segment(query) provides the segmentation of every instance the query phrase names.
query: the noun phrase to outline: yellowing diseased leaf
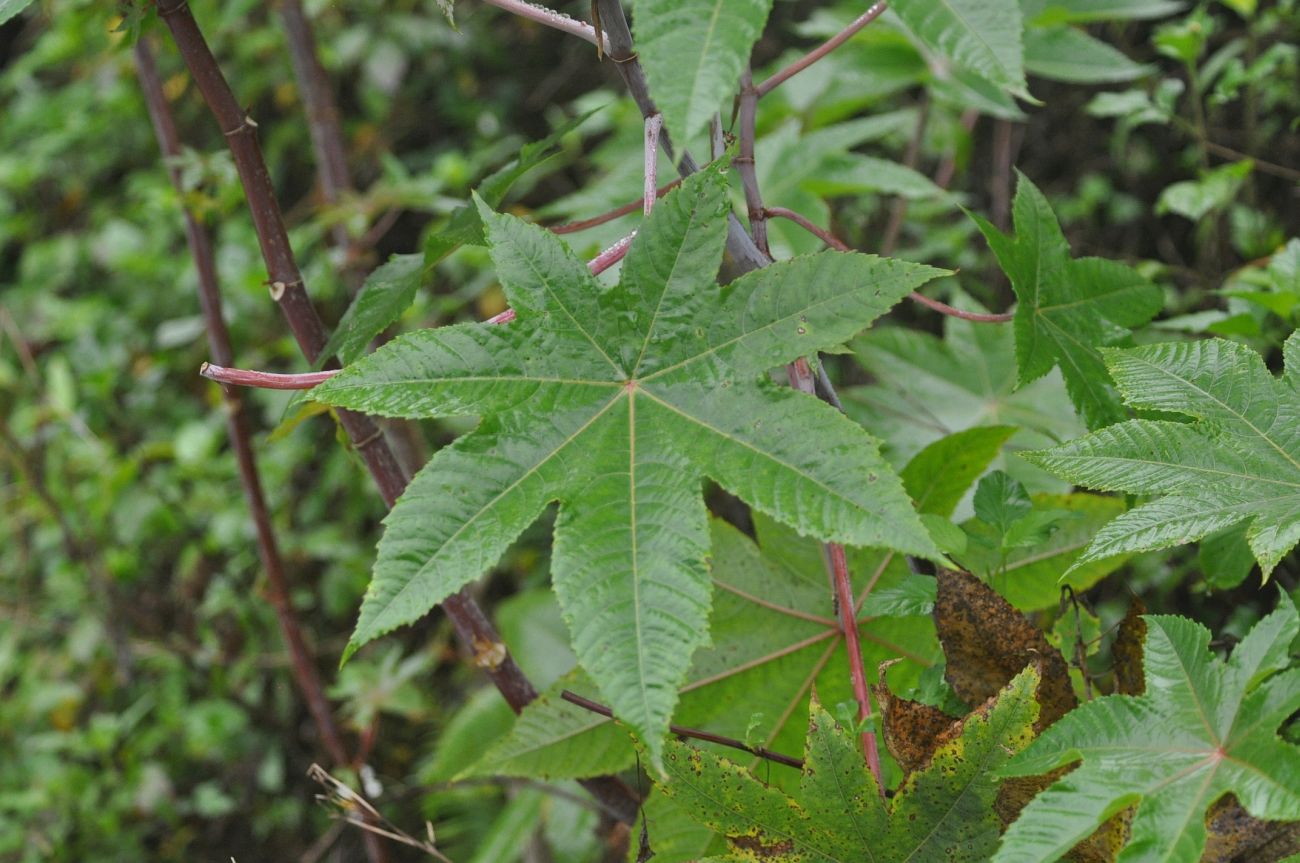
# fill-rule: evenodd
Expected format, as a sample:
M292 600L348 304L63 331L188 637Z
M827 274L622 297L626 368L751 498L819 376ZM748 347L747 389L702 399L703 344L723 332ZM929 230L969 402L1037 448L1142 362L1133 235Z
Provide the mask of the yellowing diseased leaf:
M726 837L729 853L718 859L744 861L769 860L778 863L904 863L908 861L950 861L954 863L984 863L999 840L1000 822L993 808L998 786L991 775L1029 742L1037 712L1033 694L1037 681L1036 670L1028 667L992 699L954 726L956 734L932 752L927 764L910 774L887 803L854 743L854 734L836 724L829 714L813 701L800 786L794 798L754 778L749 772L726 759L679 743L671 743L665 758L670 780L659 787L687 814Z

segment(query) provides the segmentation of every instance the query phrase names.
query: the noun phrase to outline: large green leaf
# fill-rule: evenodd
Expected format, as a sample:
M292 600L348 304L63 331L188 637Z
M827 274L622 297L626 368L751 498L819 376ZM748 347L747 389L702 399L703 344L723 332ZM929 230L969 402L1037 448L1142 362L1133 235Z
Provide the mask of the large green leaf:
M1106 360L1128 404L1140 408L1191 416L1194 424L1135 419L1031 456L1035 461L1072 482L1093 488L1159 496L1110 522L1097 535L1079 562L1083 563L1120 553L1158 549L1196 540L1225 527L1248 522L1247 540L1266 577L1300 537L1300 335L1293 334L1284 345L1286 368L1280 381L1269 373L1260 355L1247 347L1221 339L1106 351Z
M683 144L705 127L712 116L738 87L738 78L766 22L772 0L639 0L634 10L634 32L638 54L656 102L664 117L665 126Z
M983 863L997 845L1001 824L994 809L998 785L992 774L1030 741L1038 711L1034 696L1038 673L1031 667L1018 675L997 697L960 722L957 736L937 749L924 767L909 775L890 801L886 801L857 748L852 736L813 701L800 786L793 798L758 780L742 767L708 752L674 742L666 759L671 780L660 787L688 815L727 837L727 860L764 860L806 863L938 863L944 861Z
M804 733L791 718L805 712L809 691L815 689L829 704L852 699L848 665L833 607L820 545L759 514L754 519L760 545L724 521L714 520L711 527L713 602L710 618L711 645L698 651L682 688L674 722L737 738L755 737L764 745L789 752L798 746ZM635 755L627 734L607 719L566 702L559 695L564 689L599 698L587 676L579 671L567 676L525 708L508 737L489 749L465 775L499 775L544 778L580 778L614 772L633 766ZM855 592L864 603L859 626L865 668L873 681L880 663L897 660L890 678L900 683L913 682L939 655L928 607L909 612L909 616L870 616L881 612L868 610L874 597L894 594L923 579L911 574L902 556L878 550L849 549L848 558Z
M974 217L1019 298L1014 320L1019 380L1022 385L1045 375L1054 365L1059 365L1074 405L1090 428L1098 428L1125 419L1125 414L1108 376L1098 347L1120 342L1129 336L1128 328L1146 323L1162 308L1162 292L1136 272L1120 263L1100 258L1071 259L1068 243L1045 197L1030 180L1021 174L1013 206L1015 237L1005 235L985 219Z
M1018 0L896 0L890 5L911 31L927 46L955 64L978 74L999 87L1019 95L1027 95L1022 44L1022 18Z
M1257 819L1300 820L1300 749L1279 739L1277 729L1300 705L1300 669L1290 669L1289 647L1300 631L1300 619L1292 602L1282 593L1280 608L1256 624L1224 663L1209 651L1210 632L1183 617L1148 616L1145 650L1145 695L1112 695L1090 701L1059 720L1001 771L1005 776L1035 776L1081 760L1081 764L1034 799L1010 827L994 863L1034 863L1057 859L1114 813L1137 802L1127 846L1118 858L1121 863L1155 860L1188 863L1200 860L1206 841L1205 814L1211 805L1230 792Z
M472 324L421 331L399 338L312 391L328 404L384 415L410 417L481 415L480 427L433 457L388 516L375 570L349 650L418 617L495 564L505 549L552 501L559 500L552 577L577 656L619 716L641 735L655 760L692 653L708 639L708 531L700 484L706 475L756 508L820 538L941 558L871 437L828 405L766 380L769 368L845 341L913 289L943 271L857 254L824 253L774 264L720 288L714 283L727 225L726 179L716 169L693 177L655 206L628 253L618 287L606 290L553 234L480 205L494 265L518 319L503 326Z

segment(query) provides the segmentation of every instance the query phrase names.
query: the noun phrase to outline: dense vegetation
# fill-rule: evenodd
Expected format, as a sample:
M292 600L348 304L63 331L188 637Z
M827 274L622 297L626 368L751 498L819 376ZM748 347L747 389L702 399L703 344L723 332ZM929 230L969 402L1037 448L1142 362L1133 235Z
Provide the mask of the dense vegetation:
M1293 0L897 0L878 4L705 0L593 0L559 18L514 0L324 2L0 0L0 860L696 861L1272 861L1300 859L1300 490L1300 5Z

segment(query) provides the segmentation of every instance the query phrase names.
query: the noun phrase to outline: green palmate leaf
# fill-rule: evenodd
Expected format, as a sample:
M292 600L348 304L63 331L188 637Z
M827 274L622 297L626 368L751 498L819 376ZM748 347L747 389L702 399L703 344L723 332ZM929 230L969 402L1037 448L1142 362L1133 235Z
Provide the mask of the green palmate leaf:
M355 364L314 391L318 399L340 407L400 417L482 416L479 428L438 453L415 478L389 517L350 650L421 615L495 564L506 548L552 501L559 501L552 578L578 658L616 712L643 738L655 759L693 650L706 642L709 601L708 530L700 483L706 475L755 507L819 538L940 557L893 473L863 430L818 400L767 382L769 368L846 340L916 287L943 271L861 255L825 253L775 264L720 288L714 282L727 226L726 180L717 170L691 178L656 206L627 254L618 287L604 290L554 234L481 207L494 265L518 320L506 325L462 325L410 333Z
M1154 71L1155 67L1136 63L1115 48L1093 37L1082 29L1066 26L1048 28L1032 28L1025 32L1025 64L1028 71L1043 78L1073 83L1097 83L1129 81Z
M1161 291L1130 268L1113 261L1097 258L1072 259L1064 235L1044 195L1021 174L1013 207L1015 237L1008 237L986 220L974 217L1015 291L1018 301L1014 322L1019 380L1022 386L1059 365L1075 407L1091 429L1123 420L1126 415L1110 382L1098 348L1128 338L1128 328L1146 323L1162 308Z
M838 624L834 618L821 546L760 514L754 518L760 545L728 524L715 519L711 525L712 579L715 595L709 623L712 645L698 651L684 682L673 721L735 738L752 737L779 751L794 751L803 739L802 725L789 719L804 714L810 689L832 703L852 699L848 665ZM572 705L559 696L564 688L598 699L599 693L584 673L574 671L525 708L508 737L489 750L465 775L498 775L549 778L581 778L624 770L635 763L635 754L625 731L605 718ZM934 580L912 575L902 556L874 550L848 549L848 559L856 594L867 597L859 629L865 666L872 680L881 662L896 661L893 677L910 685L939 655L929 612L934 593ZM763 715L756 729L750 728L751 716Z
M1182 414L1198 420L1192 424L1144 420L1131 420L1032 456L1036 462L1075 483L1092 488L1160 496L1115 519L1099 532L1079 563L1122 553L1169 547L1201 538L1215 531L1248 522L1246 538L1266 577L1300 537L1300 337L1293 333L1284 346L1286 369L1281 381L1271 376L1257 352L1225 339L1106 351L1106 361L1128 404L1133 407Z
M1276 730L1300 705L1300 669L1290 669L1289 647L1300 631L1300 616L1284 593L1279 608L1256 625L1224 663L1209 652L1210 631L1180 617L1147 616L1144 696L1111 695L1088 702L1056 723L1001 771L1006 776L1035 776L1080 760L1081 764L1033 800L1009 829L994 863L1034 863L1056 859L1116 812L1137 802L1127 846L1118 858L1121 863L1154 860L1189 863L1199 860L1206 843L1205 813L1213 803L1231 792L1254 817L1275 820L1300 820L1300 748L1280 741Z
M980 75L999 87L1019 95L1027 96L1023 56L1021 11L1017 0L898 0L890 6L921 42L953 63Z
M856 747L852 733L836 724L828 713L813 701L800 786L793 798L757 780L745 769L713 754L674 742L666 759L671 780L660 787L685 813L723 835L729 845L725 860L767 860L791 863L900 863L985 862L996 845L1001 825L993 807L998 785L992 774L1030 741L1038 711L1034 696L1038 675L1031 667L1019 675L995 698L961 722L957 737L937 749L926 766L910 775L887 803Z
M736 89L738 77L764 27L772 0L640 0L635 7L634 28L636 47L654 97L663 114L666 127L679 141L686 142L706 125L710 117Z

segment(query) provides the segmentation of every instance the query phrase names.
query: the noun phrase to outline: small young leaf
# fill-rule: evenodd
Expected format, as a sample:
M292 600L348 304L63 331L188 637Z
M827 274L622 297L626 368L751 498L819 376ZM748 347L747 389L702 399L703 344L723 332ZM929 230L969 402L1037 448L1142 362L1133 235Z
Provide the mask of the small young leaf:
M1074 406L1091 429L1123 420L1125 415L1107 375L1098 346L1116 343L1129 335L1127 329L1148 322L1162 307L1162 292L1133 270L1114 261L1097 258L1072 259L1064 235L1044 195L1022 174L1012 208L1016 234L1010 238L981 217L974 217L1019 298L1014 321L1020 384L1029 383L1059 364Z
M958 432L929 445L914 457L900 473L905 488L914 502L919 513L949 517L971 485L987 468L1016 429L1008 426L984 426Z
M1300 705L1300 669L1290 669L1289 645L1300 632L1300 616L1284 593L1277 610L1256 624L1224 663L1209 651L1210 632L1198 624L1179 617L1149 616L1145 652L1145 695L1110 695L1090 701L1056 723L1001 771L1003 776L1035 776L1083 759L1081 764L1032 801L1008 831L993 863L1031 863L1058 858L1120 808L1138 802L1123 860L1199 861L1206 842L1205 812L1224 795L1233 793L1251 815L1261 819L1300 820L1300 749L1279 739L1277 729Z
M411 304L422 281L424 271L422 255L414 254L395 256L371 273L344 315L321 353L316 365L318 369L336 355L345 366L363 355L369 342L396 320Z
M1004 535L1010 528L1012 524L1029 514L1033 509L1033 503L1023 485L1002 471L994 471L982 479L978 484L974 498L974 506L976 517L997 529L998 533Z

